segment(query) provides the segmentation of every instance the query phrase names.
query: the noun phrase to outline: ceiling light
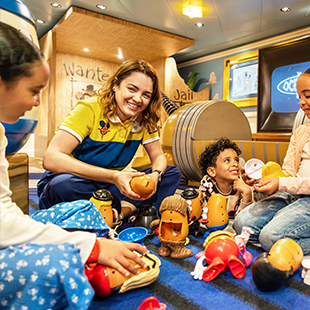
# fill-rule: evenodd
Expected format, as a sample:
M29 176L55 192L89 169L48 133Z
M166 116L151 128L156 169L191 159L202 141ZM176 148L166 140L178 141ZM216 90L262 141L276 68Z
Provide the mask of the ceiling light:
M36 19L36 22L39 24L44 24L45 22L45 21L40 19Z
M204 24L200 22L199 22L195 24L195 26L200 27L204 27Z
M107 9L107 6L106 6L102 4L98 4L95 6L99 9L103 10Z
M119 59L123 59L123 54L121 49L119 47L118 52L118 57Z
M62 6L60 4L55 2L56 3L51 3L51 6L55 8L59 8Z
M183 7L182 14L187 16L191 18L202 18L203 14L202 13L202 1L200 0L192 0L188 1L185 1L183 5Z
M288 12L292 10L288 7L283 7L279 10L282 12Z
M88 52L89 52L89 49L88 48L84 48L83 51Z

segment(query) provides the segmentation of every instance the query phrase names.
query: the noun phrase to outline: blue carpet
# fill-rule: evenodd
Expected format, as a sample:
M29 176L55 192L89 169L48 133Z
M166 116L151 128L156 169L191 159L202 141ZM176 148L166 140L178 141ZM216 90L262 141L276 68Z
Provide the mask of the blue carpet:
M304 284L301 277L301 268L295 272L292 278L283 286L278 290L274 292L262 292L257 289L252 278L252 268L253 262L246 270L245 278L239 279L234 278L229 271L222 273L214 280L210 282L195 280L190 274L194 269L197 260L194 255L192 258L182 259L160 258L162 263L159 276L157 280L146 288L142 288L120 294L116 291L111 294L108 298L103 298L95 297L89 309L94 310L104 309L109 310L121 309L130 310L136 310L145 298L152 296L158 297L159 302L166 304L168 310L250 310L259 309L263 310L304 309L302 310L310 309L310 287ZM204 249L202 246L204 239L197 238L190 235L190 243L186 247L191 249L195 255ZM158 255L158 250L160 243L157 237L152 238L144 241L145 246L154 254ZM29 212L32 213L37 209L38 202L38 198L36 194L36 189L29 189L29 202L30 200ZM263 250L248 243L247 248L252 254L255 259ZM41 174L34 173L30 173L29 177L33 179L38 179Z

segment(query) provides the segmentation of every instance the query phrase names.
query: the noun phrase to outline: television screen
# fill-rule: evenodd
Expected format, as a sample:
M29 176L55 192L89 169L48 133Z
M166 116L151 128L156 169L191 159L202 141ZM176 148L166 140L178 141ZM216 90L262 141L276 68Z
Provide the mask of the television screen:
M297 93L296 87L296 83L299 76L305 70L310 67L310 61L306 62L289 65L283 66L275 69L272 73L271 80L271 108L274 112L281 113L298 112L299 108L299 97Z
M258 94L257 109L258 113L257 120L257 132L291 132L293 127L296 114L299 109L298 103L299 101L297 96L295 87L296 81L301 72L310 67L310 39L306 38L264 48L259 50L258 67Z
M229 100L234 100L257 97L258 83L258 59L253 60L231 65L230 68L230 79L229 96Z

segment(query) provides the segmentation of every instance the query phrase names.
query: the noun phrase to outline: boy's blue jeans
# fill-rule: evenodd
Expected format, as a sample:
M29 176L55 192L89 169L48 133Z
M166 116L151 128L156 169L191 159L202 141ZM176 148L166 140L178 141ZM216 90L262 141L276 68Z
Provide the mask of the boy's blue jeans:
M255 232L250 237L250 242L258 242L261 244L265 251L269 251L273 244L278 240L282 238L290 238L297 242L301 247L305 256L310 253L310 195L297 195L284 192L278 192L252 204L243 210L236 216L233 227L239 235L240 234L243 226L249 227Z

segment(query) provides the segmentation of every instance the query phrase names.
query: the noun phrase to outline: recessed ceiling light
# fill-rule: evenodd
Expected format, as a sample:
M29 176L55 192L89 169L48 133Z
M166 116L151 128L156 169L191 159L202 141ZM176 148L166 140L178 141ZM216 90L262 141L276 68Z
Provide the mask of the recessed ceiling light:
M60 4L55 2L56 3L51 3L51 6L55 8L59 8L62 6Z
M283 7L279 10L282 12L288 12L292 10L288 7Z
M107 6L106 6L102 4L98 4L95 6L99 9L103 10L107 9Z
M84 48L83 51L88 52L89 52L89 49L88 48Z
M200 27L204 27L204 24L200 22L199 22L195 24L195 26Z
M39 24L44 24L45 22L45 21L40 19L36 19L36 22Z
M118 51L118 57L119 59L123 59L123 54L121 48L119 48Z

